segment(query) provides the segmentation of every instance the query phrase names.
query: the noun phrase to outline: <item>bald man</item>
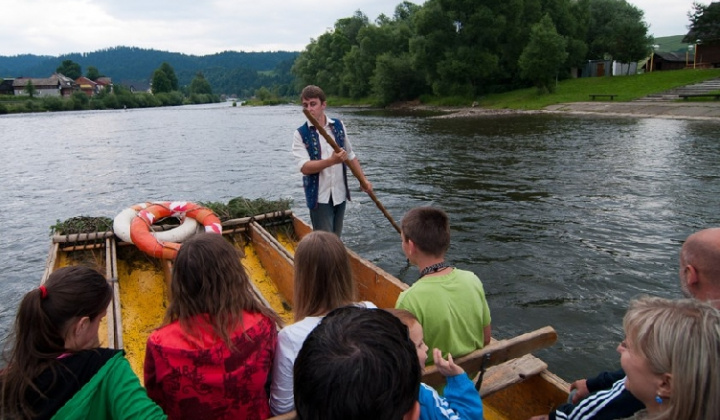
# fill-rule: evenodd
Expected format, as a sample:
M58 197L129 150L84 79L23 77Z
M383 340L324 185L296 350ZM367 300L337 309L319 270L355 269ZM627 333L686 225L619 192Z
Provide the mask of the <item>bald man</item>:
M720 310L720 228L709 228L694 233L687 238L680 251L680 268L679 273L681 290L686 297L692 297L700 300L707 301Z

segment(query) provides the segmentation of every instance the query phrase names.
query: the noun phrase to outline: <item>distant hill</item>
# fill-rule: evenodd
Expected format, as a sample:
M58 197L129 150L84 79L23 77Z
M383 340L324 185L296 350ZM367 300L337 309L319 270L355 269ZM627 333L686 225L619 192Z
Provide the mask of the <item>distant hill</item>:
M684 35L679 35L655 38L654 44L659 46L656 49L657 52L676 52L683 53L688 51L688 44L682 42L682 38L686 35L682 34Z
M89 66L95 66L101 74L111 77L115 83L132 82L149 82L155 69L165 62L171 65L177 74L180 86L188 85L197 72L202 72L211 84L215 92L249 96L258 83L265 83L279 72L287 71L277 83L287 83L290 67L300 52L281 51L273 52L241 52L229 51L203 56L198 56L133 47L120 46L87 53L75 53L62 55L57 57L32 55L0 56L0 77L46 77L53 73L64 60L72 60L80 65L84 74ZM234 81L242 79L239 84Z

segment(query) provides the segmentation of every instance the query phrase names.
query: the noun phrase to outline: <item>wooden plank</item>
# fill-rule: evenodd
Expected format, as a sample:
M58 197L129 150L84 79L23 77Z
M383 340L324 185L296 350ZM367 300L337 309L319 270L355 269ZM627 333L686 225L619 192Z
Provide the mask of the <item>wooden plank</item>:
M462 367L465 371L473 373L480 371L483 364L483 360L487 357L485 364L485 369L525 355L533 351L545 348L554 344L557 340L557 333L552 327L547 326L537 330L506 340L501 340L491 344L481 349L455 360L455 363ZM440 373L435 366L426 367L423 377L423 382L434 387L442 386L445 382L445 378Z
M291 306L293 301L294 267L293 259L289 257L287 251L263 228L258 224L254 222L251 226L250 235L256 252L260 261L264 268L275 283L279 291Z
M83 233L79 234L59 235L55 235L51 238L53 243L65 243L84 242L96 240L103 240L114 236L114 231L103 231L101 232Z
M116 330L115 315L114 284L117 280L113 276L113 263L111 253L111 239L107 238L105 241L105 277L110 284L113 296L108 306L106 318L107 330L107 337L108 339L107 344L109 348L116 348Z
M547 364L541 360L529 354L509 361L493 367L489 368L484 375L480 391L481 397L485 397L517 383L523 381L531 376L539 374L547 368Z
M409 288L409 286L387 272L361 257L353 251L346 248L349 255L352 269L358 289L359 300L364 301L371 301L379 308L394 308L398 297L401 292Z
M115 344L117 349L124 349L123 334L123 326L121 310L120 291L119 274L117 264L117 241L112 237L110 245L110 251L112 263L112 279L114 279L113 284L113 299L115 315L115 327L116 331L115 338Z
M50 248L48 258L42 278L40 284L44 284L47 280L49 276L54 270L57 263L57 259L59 250L59 244L53 243Z

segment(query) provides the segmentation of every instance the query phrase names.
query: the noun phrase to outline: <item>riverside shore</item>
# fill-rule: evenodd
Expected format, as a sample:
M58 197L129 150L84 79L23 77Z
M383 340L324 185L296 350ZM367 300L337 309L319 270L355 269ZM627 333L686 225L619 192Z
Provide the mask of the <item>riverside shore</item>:
M441 111L447 113L433 118L459 118L522 114L565 114L619 116L631 117L706 120L720 120L720 101L686 102L682 101L670 102L628 102L597 101L593 102L577 102L551 105L539 110L492 109L477 107L436 107L420 105L406 105L402 107L409 109Z

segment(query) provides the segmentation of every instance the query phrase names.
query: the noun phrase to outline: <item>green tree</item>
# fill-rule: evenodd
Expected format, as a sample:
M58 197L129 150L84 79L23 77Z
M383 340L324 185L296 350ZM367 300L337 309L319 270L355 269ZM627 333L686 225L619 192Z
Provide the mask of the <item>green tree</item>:
M160 70L165 73L167 77L170 82L172 92L179 90L179 85L178 78L172 66L166 62L163 62L158 70Z
M160 69L156 69L154 72L152 77L151 88L153 94L172 92L172 84L166 73Z
M192 94L212 94L212 88L209 82L205 78L202 72L198 72L195 77L191 82L189 88L189 92Z
M519 59L519 66L522 77L533 82L540 92L553 92L555 88L554 81L560 68L567 58L566 41L562 36L558 34L554 24L547 13L538 24L532 25L530 41L523 51Z
M708 5L704 5L694 2L692 11L688 12L688 17L690 20L689 33L683 38L682 42L693 44L699 41L705 44L713 44L720 43L720 3L714 1Z
M589 48L588 59L604 59L611 58L623 62L630 62L645 58L653 42L653 38L647 34L648 26L644 21L642 11L625 0L585 0L588 4L590 15L590 24L588 28L587 43Z
M97 67L92 66L88 66L87 68L86 77L91 80L96 81L99 77L103 77L100 73Z
M29 98L33 98L37 90L30 79L28 81L25 86L25 92L31 97Z
M81 66L77 63L70 60L63 60L60 66L56 70L56 72L64 75L65 76L74 80L82 76Z

